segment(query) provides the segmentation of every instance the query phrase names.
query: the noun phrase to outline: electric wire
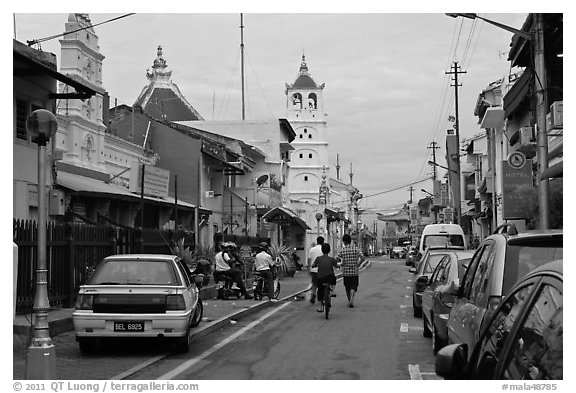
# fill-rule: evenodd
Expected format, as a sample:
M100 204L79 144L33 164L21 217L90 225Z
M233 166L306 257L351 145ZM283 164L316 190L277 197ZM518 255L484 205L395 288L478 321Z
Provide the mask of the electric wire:
M28 45L31 46L54 39L60 37L71 34L94 27L107 23L114 21L130 16L134 15L136 13L128 13L99 23L86 26L69 32L66 32L51 36L39 39L27 40Z

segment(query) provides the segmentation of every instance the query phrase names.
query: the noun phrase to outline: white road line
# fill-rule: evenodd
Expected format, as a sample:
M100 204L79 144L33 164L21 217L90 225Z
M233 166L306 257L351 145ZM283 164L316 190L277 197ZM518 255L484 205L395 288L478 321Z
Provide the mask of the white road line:
M411 289L414 287L410 286L406 286L406 289Z
M128 370L114 376L109 379L113 380L121 380L126 377L133 374L134 373L170 355L170 353L165 354L159 355L147 360Z
M200 355L185 362L173 370L157 378L157 380L170 380L192 367L197 363L220 349L234 340L249 330L285 307L286 307L292 303L288 302L267 313L257 320L252 322L240 330L225 339Z
M422 375L419 368L419 365L409 364L408 366L408 370L411 380L422 380Z
M400 332L404 333L408 332L408 324L406 323L401 323L400 328Z

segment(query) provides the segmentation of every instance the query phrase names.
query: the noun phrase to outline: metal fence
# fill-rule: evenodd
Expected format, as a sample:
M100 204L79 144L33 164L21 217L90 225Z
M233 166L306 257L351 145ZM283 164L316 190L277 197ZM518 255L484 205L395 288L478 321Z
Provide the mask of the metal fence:
M72 307L79 287L86 279L89 271L104 258L110 255L135 253L158 254L172 254L170 246L175 240L183 238L185 247L195 249L194 234L190 232L144 228L146 229L120 227L104 224L95 225L78 222L50 222L46 228L46 258L48 270L48 296L51 307ZM18 247L18 270L16 300L16 313L30 312L33 306L36 284L38 226L36 221L13 219L13 241ZM247 245L254 249L260 241L269 241L269 239L259 237L216 235L214 239L216 245L222 240L235 242L238 246Z

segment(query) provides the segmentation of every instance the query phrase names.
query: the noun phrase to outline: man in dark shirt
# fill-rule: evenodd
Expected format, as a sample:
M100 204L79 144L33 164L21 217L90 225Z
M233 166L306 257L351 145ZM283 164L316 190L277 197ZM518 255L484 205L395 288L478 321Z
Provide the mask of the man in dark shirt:
M327 283L332 286L336 285L336 277L334 271L334 267L338 268L339 265L336 259L328 255L330 252L330 245L327 243L323 243L321 247L323 255L316 258L311 267L318 267L317 278L317 295L322 307L316 310L322 313L324 311L323 304L324 291L323 284Z

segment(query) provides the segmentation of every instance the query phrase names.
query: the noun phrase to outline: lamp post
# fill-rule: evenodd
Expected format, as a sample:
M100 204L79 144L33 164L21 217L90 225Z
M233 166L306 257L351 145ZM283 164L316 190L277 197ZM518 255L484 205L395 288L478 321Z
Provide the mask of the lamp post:
M446 167L432 161L428 161L429 166L430 165L437 166L444 169L452 172L457 173L457 171L453 169ZM424 191L423 189L422 191Z
M46 259L46 224L47 220L46 213L46 145L57 130L58 124L55 116L49 111L42 108L31 113L26 120L26 128L32 137L32 141L38 145L38 221L37 250L36 285L35 298L33 308L35 317L33 337L27 353L26 364L26 380L56 379L55 356L55 348L49 335L48 312L50 308L47 287L48 273Z
M539 185L538 190L538 198L540 225L540 229L548 229L550 225L549 206L550 202L549 193L549 179L543 175L548 166L548 142L546 128L547 102L546 92L547 88L545 59L544 56L544 32L543 14L539 13L533 14L535 19L534 26L530 32L523 31L480 16L474 13L447 13L446 15L454 18L461 17L472 19L479 19L507 31L511 32L520 36L531 43L532 47L534 70L534 88L536 99L537 148L538 170Z

